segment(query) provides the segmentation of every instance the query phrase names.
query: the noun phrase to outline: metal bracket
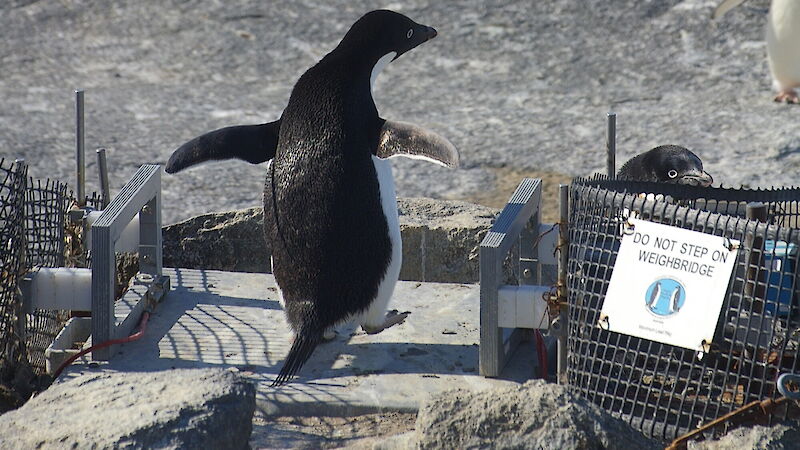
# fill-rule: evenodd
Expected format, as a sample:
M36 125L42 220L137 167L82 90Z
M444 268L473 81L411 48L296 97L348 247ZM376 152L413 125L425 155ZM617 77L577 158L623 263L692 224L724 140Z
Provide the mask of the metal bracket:
M548 329L549 321L540 317L548 306L542 297L549 287L538 286L541 282L541 266L543 261L553 261L552 252L556 242L551 238L543 239L542 230L550 227L544 227L540 223L541 179L524 178L500 214L480 245L480 344L479 365L481 375L489 377L499 376L512 352L521 339L522 328ZM509 252L519 242L519 286L501 286L504 277L503 264ZM522 313L526 317L516 317Z
M136 323L138 319L136 307L130 309L131 314L119 318L115 312L114 285L115 277L115 244L128 224L139 213L139 236L140 274L148 274L154 281L162 280L161 194L160 165L147 164L142 166L91 226L92 271L92 342L98 343L117 338L129 332L123 324L128 323ZM109 360L114 354L117 346L111 346L93 352L92 357L96 360Z

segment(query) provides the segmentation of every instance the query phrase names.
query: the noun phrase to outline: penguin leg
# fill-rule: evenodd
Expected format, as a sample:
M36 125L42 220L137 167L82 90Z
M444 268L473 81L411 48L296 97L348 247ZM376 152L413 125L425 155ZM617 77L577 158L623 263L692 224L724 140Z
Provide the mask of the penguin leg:
M800 104L800 98L797 93L793 88L789 88L781 90L775 97L774 100L775 102L791 104Z
M386 329L403 322L410 314L410 312L406 312L400 313L396 310L392 310L386 313L383 323L377 325L365 323L361 324L362 329L368 334L376 334Z

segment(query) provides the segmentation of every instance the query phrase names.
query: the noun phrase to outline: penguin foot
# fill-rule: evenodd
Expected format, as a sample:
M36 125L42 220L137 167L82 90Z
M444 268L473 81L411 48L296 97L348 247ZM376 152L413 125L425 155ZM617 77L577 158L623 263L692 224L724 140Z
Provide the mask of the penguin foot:
M362 329L368 334L376 334L382 331L395 325L403 322L407 318L410 313L409 311L400 313L396 310L392 310L387 313L383 324L376 327L364 324L361 324Z
M325 342L329 342L333 340L337 337L338 333L337 332L334 328L330 328L326 330L325 330L322 337L324 343Z
M789 90L784 90L780 92L775 96L774 100L775 102L791 104L800 104L800 98L797 93L794 89L787 89Z

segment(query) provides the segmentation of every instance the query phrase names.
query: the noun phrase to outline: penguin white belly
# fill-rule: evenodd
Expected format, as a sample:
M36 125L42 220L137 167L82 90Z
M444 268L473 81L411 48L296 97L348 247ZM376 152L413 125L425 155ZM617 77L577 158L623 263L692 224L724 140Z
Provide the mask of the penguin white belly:
M782 91L800 86L800 1L794 0L772 0L767 28L767 49L769 66L777 89Z
M384 277L379 285L377 294L366 311L362 315L359 320L359 324L374 328L382 327L386 319L386 311L400 273L402 258L402 244L400 231L395 189L390 161L381 159L372 155L373 162L379 182L382 208L387 222L389 236L391 244L390 260Z

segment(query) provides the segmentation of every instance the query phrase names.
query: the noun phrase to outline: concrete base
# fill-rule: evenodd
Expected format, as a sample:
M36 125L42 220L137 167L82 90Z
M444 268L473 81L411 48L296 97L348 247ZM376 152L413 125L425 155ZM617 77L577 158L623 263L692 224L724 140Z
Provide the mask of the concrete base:
M172 289L152 315L145 336L139 341L122 345L113 361L98 363L86 359L77 361L61 378L69 378L96 371L151 371L197 367L235 367L257 384L257 406L264 415L352 415L386 411L416 411L423 400L432 393L455 387L477 390L520 382L532 377L534 353L528 358L520 358L505 371L503 379L487 379L478 375L479 305L479 285L408 282L398 282L390 308L412 312L405 322L375 335L368 335L353 325L341 327L333 341L320 345L301 371L299 379L279 388L270 387L290 347L292 335L279 302L274 279L271 275L167 268L164 274L170 277Z

